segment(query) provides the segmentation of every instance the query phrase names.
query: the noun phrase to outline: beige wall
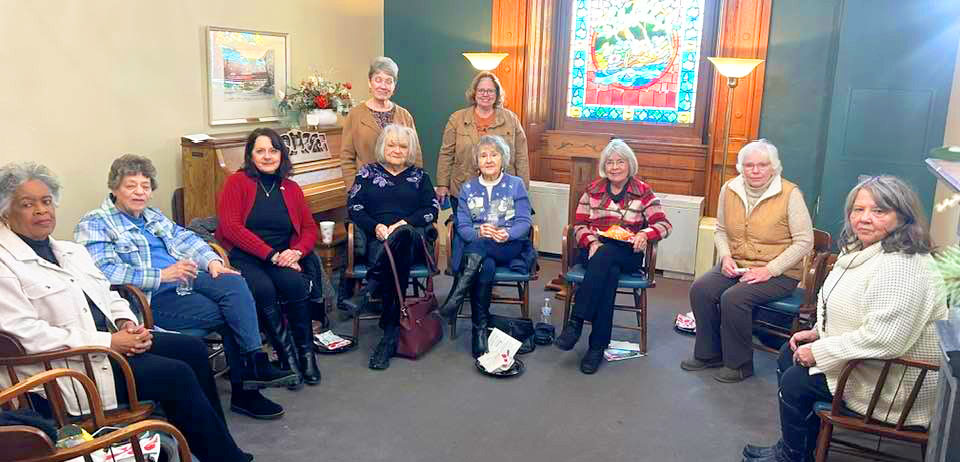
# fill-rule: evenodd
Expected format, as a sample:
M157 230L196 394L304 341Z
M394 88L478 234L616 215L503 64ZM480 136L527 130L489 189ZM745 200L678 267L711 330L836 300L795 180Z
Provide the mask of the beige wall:
M169 213L172 190L180 184L179 137L184 134L250 130L250 125L210 127L207 122L205 78L205 27L209 25L290 33L292 83L316 68L333 79L353 82L355 100L367 98L366 71L371 58L383 54L383 0L201 0L0 0L0 116L6 135L0 149L0 162L32 160L49 165L61 178L64 188L55 238L71 238L73 227L82 214L98 205L106 193L106 176L111 160L123 153L137 153L150 157L158 168L160 185L152 203Z

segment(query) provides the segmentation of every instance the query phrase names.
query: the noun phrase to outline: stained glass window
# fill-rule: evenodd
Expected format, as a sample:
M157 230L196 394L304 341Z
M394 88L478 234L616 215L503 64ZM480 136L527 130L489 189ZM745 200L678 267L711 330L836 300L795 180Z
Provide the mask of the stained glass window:
M581 120L622 121L671 125L688 125L694 122L695 106L703 25L704 0L574 0L566 113L568 117Z

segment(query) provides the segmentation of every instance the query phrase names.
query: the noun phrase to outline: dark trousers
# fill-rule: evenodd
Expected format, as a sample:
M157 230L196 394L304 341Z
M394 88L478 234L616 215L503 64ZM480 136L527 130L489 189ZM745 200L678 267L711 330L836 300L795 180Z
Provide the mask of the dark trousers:
M405 294L409 283L409 277L411 266L424 261L423 248L416 230L409 226L401 226L392 232L385 242L378 241L368 244L368 256L375 256L376 260L372 262L366 278L371 279L376 279L378 283L378 292L382 298L382 311L379 323L380 327L385 330L399 325L400 315L400 305L393 273L386 252L373 247L388 245L395 261L396 267L396 277L400 286L400 293Z
M752 338L753 308L758 304L782 298L788 295L796 288L798 281L785 276L772 277L768 281L754 284L741 283L738 278L728 278L722 273L719 264L691 284L690 303L696 319L696 337L694 357L701 360L723 359L724 366L734 369L746 366L752 368Z
M633 273L643 265L643 253L635 253L630 245L602 244L592 257L587 260L584 280L577 289L572 317L592 322L592 327L589 339L589 349L605 349L609 344L612 333L616 292L620 275ZM586 253L581 253L581 259L586 258Z
M493 282L497 266L506 266L514 259L518 257L523 248L523 242L514 240L502 243L498 243L490 239L479 239L467 245L464 250L464 254L472 253L484 257L477 278L477 282L485 283L489 285Z
M262 260L250 254L235 248L230 253L231 265L240 270L248 285L259 310L263 311L268 308L283 303L287 325L293 329L297 327L290 324L295 320L299 323L310 323L312 317L307 312L310 308L307 303L299 303L311 298L312 280L307 268L312 264L305 263L309 258L319 260L312 251L300 260L301 272L288 268L277 266L268 261ZM312 326L298 325L302 329L312 331ZM291 312L291 310L300 310L303 312ZM319 266L318 260L315 266Z
M792 460L798 461L811 459L816 446L820 424L820 420L813 410L814 404L819 401L832 401L833 397L828 387L824 374L809 375L809 368L793 364L793 352L787 342L781 347L777 370L779 387L779 408L782 438Z
M179 334L155 332L152 348L146 353L126 358L133 372L139 400L153 400L161 406L169 421L184 434L192 452L201 462L244 460L244 456L229 432L207 358L207 348L203 341L196 337ZM113 364L118 403L128 403L126 383L117 365Z
M233 274L223 274L216 278L211 277L207 271L200 271L194 282L194 291L190 294L181 296L171 289L161 291L152 296L151 303L157 325L169 330L182 331L194 330L209 331L217 330L223 339L226 357L230 370L231 383L235 388L241 384L243 369L243 355L261 349L261 339L254 300L243 277Z

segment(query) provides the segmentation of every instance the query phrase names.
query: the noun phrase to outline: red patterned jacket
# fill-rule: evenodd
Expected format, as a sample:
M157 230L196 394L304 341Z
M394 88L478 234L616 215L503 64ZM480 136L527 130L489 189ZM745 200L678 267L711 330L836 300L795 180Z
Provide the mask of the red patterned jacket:
M616 223L634 233L645 232L648 240L655 241L666 238L669 234L672 228L658 199L649 185L633 176L625 185L626 191L621 202L615 203L607 192L608 180L603 178L593 181L586 189L579 201L575 214L574 230L578 247L588 249L591 243L598 240L597 232L605 230Z

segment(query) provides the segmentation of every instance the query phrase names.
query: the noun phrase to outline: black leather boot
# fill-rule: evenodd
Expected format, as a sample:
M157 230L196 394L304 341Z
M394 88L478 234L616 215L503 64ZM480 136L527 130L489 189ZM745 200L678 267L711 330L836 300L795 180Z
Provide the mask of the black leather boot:
M290 371L278 369L271 364L265 352L261 351L254 351L244 355L243 362L242 381L242 388L245 390L253 390L273 386L289 386L295 383L298 379L298 375Z
M472 332L472 354L475 359L488 352L488 342L490 313L489 311L492 297L492 292L493 286L492 282L483 282L479 280L475 281L470 300L471 304Z
M369 359L368 368L375 370L383 370L389 368L390 359L396 354L399 331L399 326L391 326L384 329L384 334L372 353Z
M296 375L296 380L287 385L288 389L295 390L299 389L303 387L302 375L296 360L296 351L290 331L285 323L279 307L275 305L270 306L259 309L261 323L261 328L265 333L271 345L277 353L281 364L281 368L290 371Z
M459 310L478 273L483 260L482 256L477 254L469 253L465 255L461 268L461 272L456 278L447 298L438 310L439 314L444 317L449 321L453 321L456 317Z
M581 336L583 324L583 320L571 316L558 337L555 342L556 346L561 350L568 351L573 348Z
M372 271L368 273L364 286L353 296L342 300L341 305L341 309L348 312L352 316L356 316L365 309L369 303L370 298L374 296L379 286L379 277L372 277Z
M309 301L305 300L287 304L287 317L290 323L290 329L296 351L295 360L298 366L303 382L309 385L316 385L320 383L321 377L313 347L313 334Z

